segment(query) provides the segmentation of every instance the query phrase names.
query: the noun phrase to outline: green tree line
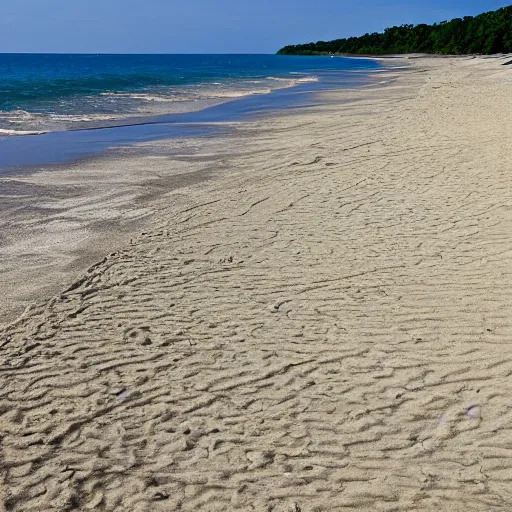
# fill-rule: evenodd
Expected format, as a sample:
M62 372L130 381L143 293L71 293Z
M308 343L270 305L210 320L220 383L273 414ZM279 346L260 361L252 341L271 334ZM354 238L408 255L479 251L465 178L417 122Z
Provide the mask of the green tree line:
M497 10L481 14L474 17L468 16L429 25L425 24L396 26L385 29L383 33L368 33L360 37L353 37L326 42L322 41L314 43L284 46L277 54L292 55L345 54L362 54L373 55L413 53L446 54L481 54L512 53L512 5Z

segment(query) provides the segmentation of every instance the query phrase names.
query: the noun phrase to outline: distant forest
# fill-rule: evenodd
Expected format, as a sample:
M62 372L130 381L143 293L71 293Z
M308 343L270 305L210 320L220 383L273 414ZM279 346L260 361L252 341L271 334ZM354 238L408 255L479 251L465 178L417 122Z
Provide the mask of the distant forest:
M285 46L277 54L288 55L351 54L381 55L388 54L418 53L439 54L481 54L512 53L512 5L495 11L484 13L474 17L468 16L438 23L431 25L424 24L395 26L387 29L382 33L366 34L360 37L354 37L326 42L322 41L315 43Z

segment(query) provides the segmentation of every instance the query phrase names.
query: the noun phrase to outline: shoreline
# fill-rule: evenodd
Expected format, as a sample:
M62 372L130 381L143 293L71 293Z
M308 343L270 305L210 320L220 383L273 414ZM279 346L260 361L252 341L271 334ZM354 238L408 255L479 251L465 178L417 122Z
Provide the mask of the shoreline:
M325 92L316 107L258 119L223 137L188 141L170 158L183 170L199 170L214 178L176 189L159 198L150 225L48 302L38 304L0 334L2 353L0 378L4 477L0 500L9 511L87 509L150 511L293 510L505 510L512 502L508 490L510 455L508 428L510 385L511 229L512 154L505 136L512 124L511 71L493 59L426 59L409 61L407 70L382 72L381 78L397 78L385 86ZM145 163L168 160L174 141L149 141Z
M4 83L10 93L3 96L0 102L0 134L4 129L9 135L19 131L63 131L71 128L131 124L130 118L149 118L161 115L176 114L200 110L233 99L255 94L262 94L317 79L308 73L308 66L296 65L293 58L277 58L273 55L140 55L20 54L16 55L0 54L0 65L4 71Z
M266 94L253 94L217 103L198 110L127 118L123 120L58 131L46 131L18 136L0 136L0 177L11 168L32 167L40 165L71 163L82 158L101 156L106 150L130 144L134 145L149 140L156 140L188 136L184 127L197 127L198 132L205 131L219 123L233 123L248 120L255 116L311 105L313 95L333 87L339 89L350 87L370 81L373 72L379 72L380 68L370 69L334 70L338 76L332 83L329 78L329 70L318 71L315 80L307 80L290 87L277 88ZM43 145L50 148L50 159L44 157ZM74 148L87 145L84 154ZM361 80L352 79L347 81L348 76L353 77L361 74ZM30 154L35 154L37 158L31 158Z
M28 307L42 298L48 298L97 261L116 248L127 244L135 233L150 223L150 219L161 206L161 198L176 189L196 181L192 176L208 179L216 174L214 148L223 147L228 138L236 137L249 124L265 129L265 122L281 115L293 115L302 109L315 108L315 88L305 87L278 91L274 96L267 98L247 98L216 108L183 116L172 116L173 124L168 124L168 115L151 125L126 126L117 131L111 128L85 131L79 134L65 132L8 141L14 158L35 159L32 165L0 171L0 194L3 198L0 247L0 288L7 290L0 299L0 325L11 322ZM70 159L85 148L86 153L75 162L41 165L41 159L48 156L50 161L67 159L65 151L68 146L71 150ZM194 154L211 153L202 163L196 164ZM10 158L5 143L0 162ZM95 155L96 147L109 148ZM91 142L93 156L89 155Z

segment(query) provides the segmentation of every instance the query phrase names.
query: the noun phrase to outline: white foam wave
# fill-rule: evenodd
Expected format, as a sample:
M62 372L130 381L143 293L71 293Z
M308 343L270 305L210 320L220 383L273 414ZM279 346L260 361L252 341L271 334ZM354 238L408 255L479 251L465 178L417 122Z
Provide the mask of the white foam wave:
M251 95L268 94L277 89L293 87L303 83L314 82L318 82L318 77L312 76L306 76L285 78L272 76L259 80L249 80L237 82L229 84L222 84L219 82L196 84L178 89L170 89L166 92L157 93L155 92L139 93L131 92L113 92L101 93L101 96L112 98L124 98L130 100L137 100L152 103L164 103L187 102L219 98L237 98ZM254 83L260 86L254 88Z
M52 121L61 122L90 122L101 121L116 120L124 117L123 115L109 114L85 114L81 115L61 114L49 114L48 116Z
M181 87L157 87L141 92L104 92L97 96L82 98L79 103L62 103L62 112L28 112L24 110L8 111L0 111L0 136L33 135L56 131L101 125L109 122L143 116L163 115L196 111L234 99L255 95L266 95L275 90L289 88L305 83L319 81L318 77L301 74L294 74L286 77L274 77L274 76L239 79L223 83L217 82L194 84Z
M192 98L182 97L177 97L171 94L168 95L151 93L102 93L99 95L114 98L125 98L130 99L141 100L151 102L169 102L186 101L190 101Z
M268 77L269 80L272 80L280 82L288 83L290 87L302 83L314 82L318 82L320 78L313 76L306 76L308 77L296 78L292 78L272 77Z
M0 111L0 119L6 119L10 121L17 122L26 122L36 118L38 114L28 112L23 110L16 110L14 111Z
M212 98L236 98L248 96L253 95L268 94L272 92L272 88L266 88L262 89L258 89L236 90L217 90L210 93Z
M5 136L12 136L33 135L40 135L45 133L47 132L41 131L34 131L20 130L4 129L0 129L0 136L4 135Z

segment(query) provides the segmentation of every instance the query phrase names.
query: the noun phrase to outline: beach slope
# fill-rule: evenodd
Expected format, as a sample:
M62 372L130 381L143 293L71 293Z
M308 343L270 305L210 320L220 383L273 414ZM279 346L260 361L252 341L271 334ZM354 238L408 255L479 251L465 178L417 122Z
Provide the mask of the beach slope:
M509 136L512 131L512 70L499 59L410 59L404 71L383 71L380 80L389 82L357 90L325 93L320 106L246 126L216 149L225 170L214 179L171 192L150 228L90 269L85 276L49 302L35 307L0 336L0 511L94 510L117 511L415 511L503 511L512 507L511 393L512 338L512 155Z

